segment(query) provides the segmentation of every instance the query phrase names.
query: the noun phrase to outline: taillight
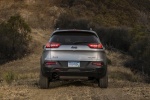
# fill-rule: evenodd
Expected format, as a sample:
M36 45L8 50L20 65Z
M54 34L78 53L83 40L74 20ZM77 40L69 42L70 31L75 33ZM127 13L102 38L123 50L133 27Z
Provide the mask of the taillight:
M92 65L101 66L105 65L104 64L104 62L92 62Z
M87 45L90 46L88 47L95 49L103 49L103 45L101 43L97 44L99 43L91 43Z
M60 43L50 42L52 43L48 42L46 45L46 48L58 48L60 45Z
M50 61L46 62L45 61L45 65L56 65L56 62Z

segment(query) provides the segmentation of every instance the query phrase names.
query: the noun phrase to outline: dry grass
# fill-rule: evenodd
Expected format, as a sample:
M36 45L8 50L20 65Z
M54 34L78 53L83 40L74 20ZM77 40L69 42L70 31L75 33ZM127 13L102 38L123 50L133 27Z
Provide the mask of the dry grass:
M119 52L107 51L107 55L108 57L111 61L111 65L109 65L109 77L116 80L121 80L135 82L142 82L146 81L143 79L145 79L143 75L136 73L138 74L134 74L130 69L125 67L124 64L126 62L131 60L133 58L129 56L121 53Z
M145 81L143 76L139 74L133 74L133 72L131 72L131 70L127 68L125 68L122 66L123 67L119 67L109 66L112 67L108 69L110 70L109 76L111 79L120 80L134 82L144 82Z
M112 66L116 66L117 67L121 66L127 61L132 59L133 58L129 56L121 53L119 51L117 52L110 51L106 51L107 55L107 57L111 60Z
M44 31L40 30L32 30L35 31L31 34L34 36L33 40L40 44L35 46L36 51L26 57L22 59L11 62L1 66L0 68L2 69L0 72L7 72L8 70L12 70L16 72L17 78L13 81L11 85L7 85L4 81L0 82L0 99L19 99L38 100L42 99L49 100L50 97L53 100L100 100L98 99L105 100L112 100L113 97L116 100L127 100L131 99L135 100L139 100L143 99L146 100L150 99L150 86L147 84L140 82L141 78L135 78L138 80L134 81L134 77L138 77L139 76L133 74L129 69L123 67L123 65L122 65L129 57L125 55L118 52L111 52L107 51L108 58L112 61L112 65L109 65L108 70L109 68L109 85L108 89L99 89L99 87L95 84L87 82L78 82L74 81L66 82L54 82L50 84L50 89L46 90L44 90L38 89L39 69L39 59L42 48L40 48L47 40L48 33Z
M33 1L31 0L20 0L22 1L17 0L13 1L15 0L1 0L0 3L0 21L6 20L7 19L11 16L18 13L21 14L21 15L30 26L31 27L35 29L35 28L37 29L39 28L45 30L49 29L50 30L53 26L57 17L58 17L61 12L63 12L65 11L61 8L55 7L57 6L51 5L53 4L49 2L49 0L40 1L40 0Z
M1 0L0 3L0 21L6 19L13 14L19 12L26 20L32 27L32 31L31 36L34 38L30 46L33 49L30 55L26 55L26 57L10 62L0 66L0 100L25 100L23 99L32 100L42 100L40 99L49 100L49 99L54 100L100 100L98 99L105 100L113 100L111 99L118 100L150 100L150 85L143 82L143 79L141 75L135 75L128 69L123 66L124 62L131 59L129 56L116 52L107 51L107 56L111 61L111 65L108 66L109 74L109 85L108 89L101 89L95 84L90 83L86 82L76 82L72 81L68 82L54 82L50 84L50 89L46 90L42 90L38 88L38 84L40 64L40 56L42 52L42 47L47 41L52 30L50 30L51 25L55 22L56 17L62 12L65 11L61 8L56 7L48 4L49 0L44 0L46 3L43 4L43 1L39 0L25 0L15 0L18 3L14 3L14 0ZM10 85L6 84L2 76L9 71L15 72L15 77ZM25 1L22 4L21 1Z

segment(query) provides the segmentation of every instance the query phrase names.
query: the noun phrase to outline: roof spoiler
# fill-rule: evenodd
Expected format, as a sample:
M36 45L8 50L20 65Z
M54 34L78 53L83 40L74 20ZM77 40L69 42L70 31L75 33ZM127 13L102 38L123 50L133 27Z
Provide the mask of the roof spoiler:
M56 28L56 30L60 30L60 28ZM92 27L91 29L90 27L90 31L93 31ZM74 28L73 30L75 30Z

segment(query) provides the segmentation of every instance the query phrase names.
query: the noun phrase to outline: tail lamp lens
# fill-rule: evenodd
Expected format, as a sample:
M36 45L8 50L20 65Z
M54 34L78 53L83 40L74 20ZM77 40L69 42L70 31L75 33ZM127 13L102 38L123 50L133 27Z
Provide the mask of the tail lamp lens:
M46 45L46 48L58 48L60 45L60 43L50 42L52 43L48 42Z
M46 65L56 65L56 62L48 61L50 62L45 62Z
M95 43L91 43L87 45L90 46L88 47L95 49L103 49L103 46L100 42L99 44Z
M99 66L103 66L104 64L104 62L92 62L92 65Z

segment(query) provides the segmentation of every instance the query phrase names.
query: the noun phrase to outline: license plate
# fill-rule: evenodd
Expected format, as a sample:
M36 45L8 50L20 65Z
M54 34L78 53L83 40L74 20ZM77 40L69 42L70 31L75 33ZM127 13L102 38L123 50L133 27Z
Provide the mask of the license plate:
M68 63L68 67L80 67L80 62L69 61Z

